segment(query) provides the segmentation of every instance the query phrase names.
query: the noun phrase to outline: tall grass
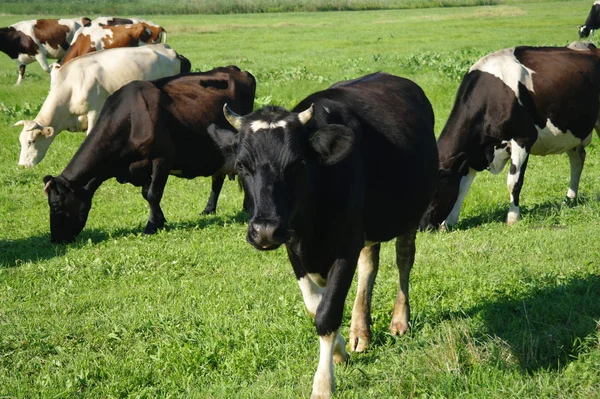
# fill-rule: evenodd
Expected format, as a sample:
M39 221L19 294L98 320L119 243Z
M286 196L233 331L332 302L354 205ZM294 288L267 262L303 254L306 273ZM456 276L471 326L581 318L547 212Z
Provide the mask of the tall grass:
M184 0L168 2L157 0L58 0L53 1L41 0L9 0L0 2L0 12L16 14L101 14L105 15L112 14L221 14L244 13L260 13L306 11L310 12L319 11L347 11L444 7L495 5L501 4L516 3L516 0L213 0ZM528 3L544 1L549 0L533 0Z

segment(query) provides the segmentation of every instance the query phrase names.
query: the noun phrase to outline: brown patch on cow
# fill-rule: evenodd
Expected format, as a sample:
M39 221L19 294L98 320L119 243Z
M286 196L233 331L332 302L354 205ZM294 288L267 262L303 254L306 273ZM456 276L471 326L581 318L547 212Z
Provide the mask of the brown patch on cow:
M72 59L88 53L96 51L95 47L92 44L90 35L79 35L76 41L69 49L63 58L60 62L61 65L63 65Z
M18 30L13 27L8 27L6 28L0 28L0 51L4 52L12 59L17 59L20 54L26 54L30 56L35 56L38 52L39 48L37 44L33 41L31 37Z
M69 44L66 39L70 29L68 26L59 24L57 19L39 19L34 26L34 34L40 43L45 43L57 50L60 45L64 49L68 48Z
M150 39L151 33L146 24L139 24L112 26L106 26L102 28L110 30L113 32L112 37L106 37L102 39L104 49L120 47L137 47L140 41L147 43Z

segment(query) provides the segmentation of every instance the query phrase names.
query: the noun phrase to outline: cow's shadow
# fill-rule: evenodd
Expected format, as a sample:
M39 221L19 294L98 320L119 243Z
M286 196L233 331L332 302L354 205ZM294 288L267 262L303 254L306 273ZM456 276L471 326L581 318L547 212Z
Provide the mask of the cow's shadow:
M508 295L496 301L485 302L466 311L465 314L470 317L480 317L484 320L485 330L481 332L483 337L497 337L507 344L512 354L517 357L520 367L527 372L534 372L541 369L548 370L558 370L569 364L582 350L582 345L598 345L598 338L595 333L600 327L597 321L600 317L600 275L592 275L577 277L552 287L538 290L526 296L515 298ZM595 342L585 342L590 339Z
M373 330L373 346L389 344L389 339L400 340L411 339L411 335L418 336L422 332L425 323L438 324L450 320L458 320L468 318L482 321L483 327L474 334L473 341L485 344L491 340L507 349L518 361L518 366L525 373L533 373L539 370L561 370L589 347L597 347L599 336L594 333L600 329L600 275L592 275L577 277L551 287L537 290L528 294L516 297L508 293L496 300L484 301L479 305L459 311L446 311L429 315L422 313L415 314L413 318L413 327L407 337L392 338L386 329ZM365 361L359 358L352 361L358 364Z
M17 267L27 262L45 260L64 255L71 248L77 248L89 243L96 244L111 239L126 236L142 234L145 225L141 224L132 228L118 228L108 231L85 227L73 243L64 245L60 244L51 244L50 239L50 232L20 239L8 240L0 240L0 268ZM201 215L197 218L165 224L165 231L200 229L215 225L223 227L227 225L243 223L248 219L247 213L240 211L234 214L212 215Z
M589 203L597 202L596 196L581 196L574 202L569 202L562 198L531 205L521 204L521 215L526 218L535 222L540 221L547 220L559 214L562 208L570 208ZM461 217L456 225L452 229L465 230L492 223L505 222L509 208L507 202L493 204L485 209L476 210L477 214L465 217Z

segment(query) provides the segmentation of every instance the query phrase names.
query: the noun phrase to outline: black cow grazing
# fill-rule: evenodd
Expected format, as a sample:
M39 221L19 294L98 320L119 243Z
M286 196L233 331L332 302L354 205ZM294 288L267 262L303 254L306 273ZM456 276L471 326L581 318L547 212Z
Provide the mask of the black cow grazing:
M187 178L202 176L212 176L212 190L204 213L213 213L226 173L233 173L233 166L225 164L225 159L206 131L217 127L225 128L229 126L222 113L223 104L228 103L241 112L252 112L256 85L254 77L250 73L241 71L236 67L225 67L206 72L181 75L150 81L135 81L124 86L108 98L94 127L63 172L57 177L46 176L44 180L50 211L51 242L72 242L85 225L90 208L93 194L103 181L114 177L121 183L129 182L136 186L141 186L143 195L150 205L150 214L144 233L151 234L164 226L165 220L160 203L169 174Z
M477 172L486 169L495 174L500 173L509 159L511 163L507 181L511 201L506 223L514 224L520 217L519 199L529 155L545 155L567 153L571 169L571 179L567 196L570 201L576 198L585 158L585 146L590 143L593 129L599 127L600 89L600 60L597 48L591 44L575 43L567 47L519 47L502 50L488 55L476 62L465 76L459 88L451 114L438 140L440 160L440 186L421 224L421 228L449 227L457 223L461 206Z
M362 350L370 339L370 304L372 288L378 266L380 243L397 237L396 247L400 284L390 328L395 335L407 331L409 319L408 289L410 272L414 259L416 229L436 187L438 160L433 130L434 120L432 107L421 88L411 81L383 73L376 73L350 81L338 83L326 90L311 95L298 104L292 112L276 107L266 107L242 118L225 107L227 118L240 134L213 133L215 141L220 142L224 153L232 155L251 208L246 240L258 250L274 250L284 243L308 311L315 319L321 349L318 369L314 378L312 398L329 398L334 388L333 363L347 360L344 340L339 333L345 300L358 262L359 266L358 296L354 308L350 339L351 350Z
M600 28L600 0L594 2L587 18L584 25L578 27L579 37L582 38L587 38L591 33L593 34L596 29Z

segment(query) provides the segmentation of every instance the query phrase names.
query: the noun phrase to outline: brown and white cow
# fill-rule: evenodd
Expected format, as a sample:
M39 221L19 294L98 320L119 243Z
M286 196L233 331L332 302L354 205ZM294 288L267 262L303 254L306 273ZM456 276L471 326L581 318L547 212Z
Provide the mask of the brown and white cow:
M160 42L165 43L167 42L166 37L167 39L166 31L163 27L151 21L137 18L108 17L99 17L91 21L90 26L114 26L131 24L144 23L148 26L152 33L152 42L156 43Z
M147 23L138 23L116 26L108 25L84 27L77 32L69 49L65 56L60 62L62 65L75 58L90 52L106 49L122 47L135 47L148 44L160 43L162 28L150 27Z
M93 127L108 96L124 85L135 80L152 80L190 71L191 65L187 59L179 55L166 44L158 44L135 48L118 48L90 54L80 57L62 66L58 66L52 69L51 89L38 114L34 120L17 122L14 126L24 126L20 135L21 150L19 165L29 167L34 166L42 160L55 137L63 130L91 132Z
M91 19L84 17L72 19L45 19L22 21L5 28L0 28L0 50L18 63L19 72L17 84L22 82L27 65L37 60L44 71L49 72L48 58L58 59L64 56L77 30L83 26L90 25Z
M600 90L600 55L596 46L585 43L574 43L567 47L516 47L498 51L488 55L476 62L462 80L449 118L438 140L440 160L440 186L421 223L422 229L451 226L457 223L461 206L477 172L486 169L495 174L499 174L510 159L510 168L507 181L510 198L509 212L506 221L513 225L520 217L520 196L529 155L546 155L568 153L572 175L566 198L571 201L576 198L586 153L584 148L590 143L593 129L599 130Z

